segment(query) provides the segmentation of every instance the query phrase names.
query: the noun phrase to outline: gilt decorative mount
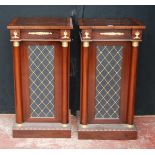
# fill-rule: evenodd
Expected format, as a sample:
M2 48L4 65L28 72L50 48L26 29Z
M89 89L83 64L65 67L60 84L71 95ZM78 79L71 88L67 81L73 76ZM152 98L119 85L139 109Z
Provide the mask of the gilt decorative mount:
M135 40L141 40L142 38L142 31L140 30L132 30L132 39Z
M82 30L81 35L83 40L90 40L91 39L91 35L92 31L90 30Z
M85 35L84 39L90 39L89 32L85 31L84 35Z
M14 41L20 40L20 30L18 30L12 29L14 30L10 30L10 32L11 40Z
M15 31L14 30L14 34L13 38L16 39L14 38L19 38L18 35L19 34Z
M68 36L68 32L65 30L63 33L63 37L62 38L64 39L68 39L69 37Z
M137 31L136 30L134 39L140 39L140 33L141 32Z
M100 35L104 35L111 36L117 35L121 36L125 34L122 32L101 32Z
M41 35L39 36L46 35L52 35L52 32L30 32L27 34L32 35Z

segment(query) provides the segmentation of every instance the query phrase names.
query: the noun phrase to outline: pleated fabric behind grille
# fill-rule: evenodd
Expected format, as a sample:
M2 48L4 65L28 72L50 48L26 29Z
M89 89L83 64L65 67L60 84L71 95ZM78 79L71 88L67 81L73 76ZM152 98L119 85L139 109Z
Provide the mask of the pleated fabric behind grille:
M119 118L120 102L120 88L121 74L122 58L123 50L123 46L97 46L96 57L96 100L95 111L96 109L95 117L98 119L114 119Z
M29 74L30 74L29 78L30 84L29 88L30 90L30 116L33 118L43 118L54 117L54 46L42 46L38 45L40 46L30 46L28 47L29 55Z

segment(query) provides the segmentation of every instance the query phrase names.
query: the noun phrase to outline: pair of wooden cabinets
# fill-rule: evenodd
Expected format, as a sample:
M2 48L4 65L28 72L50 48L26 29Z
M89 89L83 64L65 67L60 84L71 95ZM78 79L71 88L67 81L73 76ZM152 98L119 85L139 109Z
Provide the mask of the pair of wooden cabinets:
M145 27L140 22L134 19L79 19L79 34L81 38L81 66L80 99L80 112L76 118L79 118L78 127L78 135L79 139L135 139L137 136L137 132L133 123L134 111L134 105L136 81L136 71L138 52L138 47L139 43L142 39L142 31ZM73 27L71 18L16 18L7 26L10 31L11 42L13 42L14 83L15 91L16 122L13 128L13 137L62 137L71 138L71 126L69 116L69 83L70 61L70 43L71 39L70 35Z

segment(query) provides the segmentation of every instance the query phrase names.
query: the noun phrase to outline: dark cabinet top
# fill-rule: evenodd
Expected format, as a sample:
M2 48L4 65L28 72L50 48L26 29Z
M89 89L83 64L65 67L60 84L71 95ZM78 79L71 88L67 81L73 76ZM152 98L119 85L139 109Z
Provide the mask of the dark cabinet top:
M58 18L42 17L34 18L30 18L26 17L28 18L16 18L11 21L7 27L9 29L71 29L73 28L72 23L72 22L71 18Z
M132 18L87 18L83 19L79 19L78 21L80 29L144 29L145 27L139 20Z

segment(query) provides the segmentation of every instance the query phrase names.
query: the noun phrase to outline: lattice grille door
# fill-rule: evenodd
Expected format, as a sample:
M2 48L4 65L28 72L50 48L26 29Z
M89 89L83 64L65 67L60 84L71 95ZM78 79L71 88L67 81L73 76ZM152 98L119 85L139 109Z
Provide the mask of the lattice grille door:
M100 119L115 119L119 118L120 102L120 88L121 74L122 64L123 50L123 46L97 46L96 57L96 96L95 101L96 99L95 108L95 118Z
M51 45L46 46L38 45L30 45L29 47L28 45L29 59L29 80L30 84L29 88L30 92L30 117L33 118L49 118L54 117L54 57L55 53L54 46L49 46Z

